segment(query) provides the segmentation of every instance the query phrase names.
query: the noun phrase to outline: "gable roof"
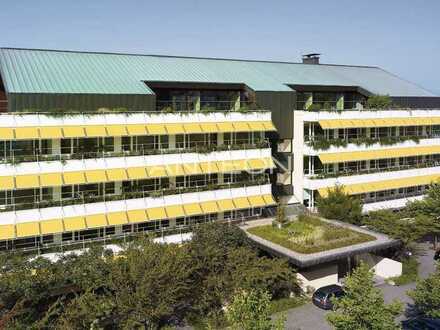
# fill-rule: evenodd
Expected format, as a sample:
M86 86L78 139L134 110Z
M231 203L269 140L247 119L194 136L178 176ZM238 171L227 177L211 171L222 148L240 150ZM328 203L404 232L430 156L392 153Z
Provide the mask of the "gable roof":
M0 71L7 93L45 93L68 94L105 94L146 95L154 93L143 82L149 81L231 83L243 83L256 91L291 91L290 85L358 86L374 94L387 94L391 96L437 96L430 92L377 67L332 65L322 64L317 65L297 63L182 57L151 55L122 54L48 50L5 48L0 48Z

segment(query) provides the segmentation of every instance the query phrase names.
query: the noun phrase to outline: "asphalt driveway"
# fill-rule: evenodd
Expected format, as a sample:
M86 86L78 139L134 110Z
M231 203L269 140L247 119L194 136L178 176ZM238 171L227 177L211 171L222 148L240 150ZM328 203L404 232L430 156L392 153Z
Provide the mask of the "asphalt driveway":
M318 308L311 303L289 310L287 313L286 329L291 330L323 330L332 329L326 320L326 314L329 312ZM412 300L407 296L406 292L416 287L414 282L410 284L401 286L393 286L386 284L382 284L378 286L382 291L384 295L384 299L387 304L394 299L398 299L404 303L405 303L405 312L399 317L399 321L405 319L405 315L411 311ZM430 273L434 272L435 268L433 258L434 252L429 244L422 243L424 244L419 244L420 252L417 257L419 263L419 276L422 278L426 278Z

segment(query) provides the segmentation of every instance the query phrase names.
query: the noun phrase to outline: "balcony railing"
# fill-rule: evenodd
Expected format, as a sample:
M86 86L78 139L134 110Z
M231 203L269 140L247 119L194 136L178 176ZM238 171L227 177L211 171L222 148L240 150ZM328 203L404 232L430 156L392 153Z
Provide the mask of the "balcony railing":
M235 101L209 101L201 100L199 104L195 101L183 101L161 100L157 100L156 103L156 110L160 112L166 112L164 113L175 112L200 112L205 113L223 111L221 112L238 111L242 112L251 111L261 111L261 109L255 102L241 101L239 102L239 106L240 107L236 108L237 104Z
M405 192L401 193L386 194L382 196L378 196L372 197L365 197L361 199L364 204L376 203L377 202L390 201L398 199L413 197L418 196L422 196L426 194L426 190L424 189L420 190L408 191L405 188ZM387 191L390 192L392 191Z
M143 156L154 155L179 154L184 153L198 153L205 154L213 152L243 150L261 149L270 148L270 143L266 140L263 139L254 143L239 143L228 145L229 144L215 145L198 145L188 148L165 148L153 149L151 145L138 145L138 150L130 150L118 152L107 151L103 150L94 152L76 152L72 154L46 154L24 155L20 151L17 156L12 149L12 155L0 157L0 163L17 164L24 162L38 162L59 161L93 159L119 157ZM122 145L123 150L125 145Z
M267 174L260 173L257 178L220 184L207 183L206 181L197 181L201 184L190 187L179 187L171 188L169 187L156 190L133 192L125 192L121 194L97 195L99 194L94 195L95 191L91 192L86 191L77 193L77 196L73 198L66 198L58 200L48 200L29 202L18 202L0 206L0 212L16 211L20 210L45 208L52 207L60 207L64 206L84 204L125 200L150 197L157 198L170 195L176 195L186 193L225 189L263 185L271 183ZM37 195L29 195L28 198L35 198ZM27 196L21 196L22 199Z
M379 173L400 171L404 170L419 169L436 167L440 166L440 161L427 161L413 164L409 164L396 166L388 166L383 168L357 169L340 171L334 172L319 172L319 170L315 170L314 174L310 175L304 174L310 179L321 179L334 178L348 176L352 176L370 174Z

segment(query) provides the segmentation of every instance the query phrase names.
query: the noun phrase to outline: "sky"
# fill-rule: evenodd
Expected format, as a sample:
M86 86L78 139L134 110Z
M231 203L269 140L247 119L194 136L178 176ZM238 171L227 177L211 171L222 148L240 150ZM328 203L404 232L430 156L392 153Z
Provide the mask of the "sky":
M364 1L342 0L265 0L145 0L0 0L0 47L42 48L76 50L234 58L290 61L297 62L301 60L301 54L312 52L322 53L321 62L325 63L379 66L440 95L440 0L372 0Z

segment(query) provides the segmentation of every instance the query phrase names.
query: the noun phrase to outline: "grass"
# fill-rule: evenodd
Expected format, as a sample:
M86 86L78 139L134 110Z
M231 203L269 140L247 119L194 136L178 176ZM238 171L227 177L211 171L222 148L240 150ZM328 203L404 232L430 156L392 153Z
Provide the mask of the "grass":
M315 217L305 216L300 216L297 220L291 222L280 229L271 225L260 226L251 228L247 231L252 234L294 251L301 253L307 254L319 252L375 240L375 237L346 228L327 223Z
M402 275L398 277L390 278L389 280L393 281L395 284L399 286L415 282L418 276L418 268L419 264L416 257L412 256L413 257L405 258L402 262Z

